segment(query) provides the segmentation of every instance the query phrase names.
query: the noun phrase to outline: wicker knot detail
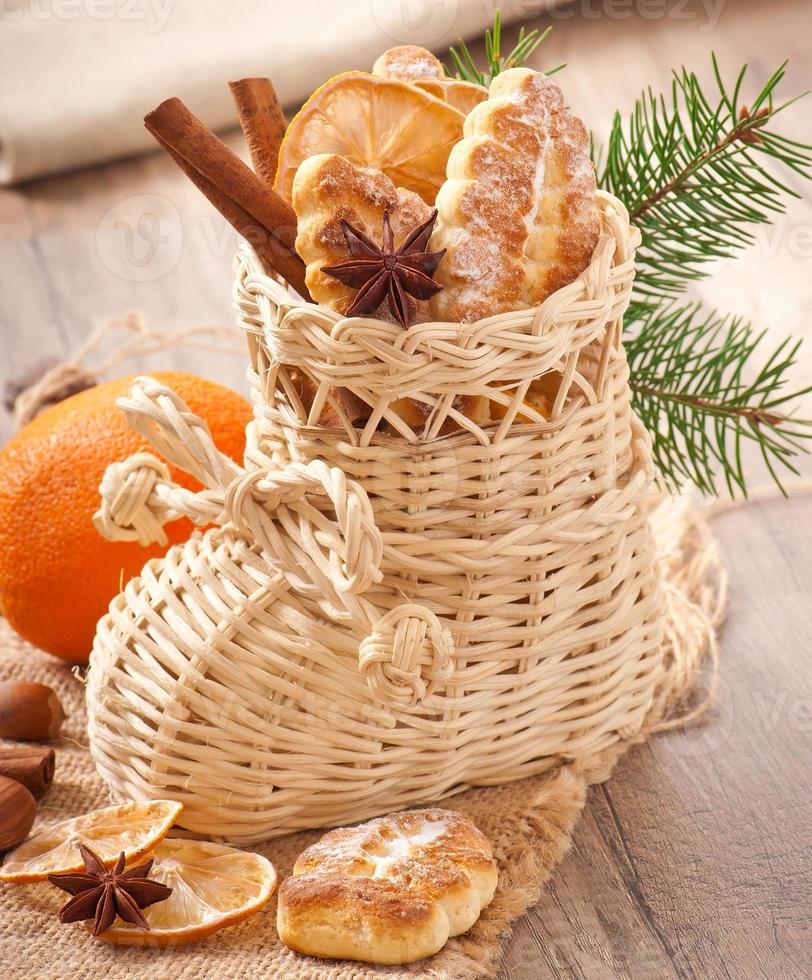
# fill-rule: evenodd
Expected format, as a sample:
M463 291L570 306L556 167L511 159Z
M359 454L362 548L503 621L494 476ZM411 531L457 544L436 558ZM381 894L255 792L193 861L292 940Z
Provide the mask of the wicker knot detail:
M380 702L404 705L415 705L425 700L441 682L449 681L454 669L453 655L454 644L451 632L442 625L435 614L423 606L415 603L404 603L391 610L380 619L370 635L361 642L359 649L360 669L374 697Z
M167 539L162 527L163 517L150 506L157 483L169 483L170 477L168 468L161 460L146 452L140 452L107 467L100 487L101 505L94 517L94 523L100 534L109 539L122 540L136 540L144 546L154 542L165 544Z
M304 571L312 584L324 589L331 586L339 593L361 594L381 578L382 540L368 496L354 481L347 481L344 472L315 459L308 464L293 463L282 470L271 472L252 470L241 473L226 487L224 508L235 527L250 535L292 572ZM310 494L326 496L335 512L335 520L320 511L307 499ZM290 549L295 545L300 549L298 553Z

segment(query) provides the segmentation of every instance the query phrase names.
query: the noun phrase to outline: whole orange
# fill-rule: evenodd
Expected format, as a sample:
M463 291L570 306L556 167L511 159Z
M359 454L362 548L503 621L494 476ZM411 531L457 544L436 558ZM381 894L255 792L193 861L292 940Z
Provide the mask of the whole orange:
M144 449L154 452L129 426L114 401L129 391L134 375L92 387L48 408L16 434L0 453L0 612L20 635L38 647L73 663L87 662L97 622L124 583L138 573L146 561L167 551L163 546L144 547L136 542L109 542L98 535L91 518L99 505L99 485L108 464ZM238 394L216 383L183 372L156 372L152 375L171 388L208 424L218 449L241 463L245 445L245 427L252 417L249 403ZM183 518L165 527L171 543L183 541L192 533L192 524ZM172 469L173 479L192 490L200 485L186 474Z

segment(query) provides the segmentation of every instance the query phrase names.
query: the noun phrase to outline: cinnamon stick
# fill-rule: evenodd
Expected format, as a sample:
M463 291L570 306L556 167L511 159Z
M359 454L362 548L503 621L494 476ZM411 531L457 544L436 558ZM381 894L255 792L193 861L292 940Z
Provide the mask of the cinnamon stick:
M274 192L176 97L162 103L144 118L145 126L161 145L232 226L250 242L264 263L286 279L305 299L311 300L305 282L305 265L295 250L296 216L291 206Z
M247 144L254 170L268 186L272 187L276 176L279 150L287 125L284 114L270 78L251 77L229 82L229 86Z
M31 745L10 748L0 748L0 775L20 782L36 795L44 792L53 780L55 765L54 749Z

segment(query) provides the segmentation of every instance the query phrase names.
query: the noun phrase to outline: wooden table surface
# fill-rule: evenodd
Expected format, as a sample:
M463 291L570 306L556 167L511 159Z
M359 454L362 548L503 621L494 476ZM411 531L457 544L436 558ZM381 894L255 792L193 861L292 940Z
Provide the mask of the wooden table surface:
M626 756L607 785L593 788L570 853L548 884L537 907L520 921L502 959L503 980L550 978L804 978L812 975L809 921L812 895L812 794L810 790L812 707L810 676L812 521L809 496L800 493L788 502L773 497L727 512L715 520L731 574L730 609L722 640L722 682L717 704L701 727L657 738ZM0 374L9 375L40 354L68 355L96 323L137 307L156 325L230 323L231 256L237 238L163 156L154 155L0 191L0 335L5 353ZM792 59L785 92L792 94L812 87L808 50L812 15L808 0L621 2L584 0L556 18L553 35L536 57L538 67L568 61L560 80L572 105L595 131L605 133L612 109L628 106L641 86L667 84L670 67L683 63L705 71L713 49L729 73L747 59L755 80L763 79L787 55ZM803 198L735 264L721 265L696 293L707 301L748 316L778 336L812 334L812 212L810 189L797 180ZM178 350L134 365L134 369L179 365L244 388L244 362L239 358ZM787 135L810 138L810 101L787 114ZM806 350L794 380L812 383L812 357ZM11 432L9 419L2 419L0 442ZM766 481L754 467L753 484Z

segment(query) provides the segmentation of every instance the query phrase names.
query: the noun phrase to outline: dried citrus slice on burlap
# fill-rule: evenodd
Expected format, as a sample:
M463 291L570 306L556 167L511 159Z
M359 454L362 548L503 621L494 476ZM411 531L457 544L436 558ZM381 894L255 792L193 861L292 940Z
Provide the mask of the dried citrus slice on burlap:
M6 855L0 870L0 880L21 883L42 881L50 874L63 874L78 871L85 867L77 845L84 842L107 864L114 862L123 851L129 863L151 849L165 836L182 810L182 805L173 801L159 800L128 803L96 810L84 815L64 821L34 836Z
M452 147L462 138L463 114L442 100L408 83L361 72L348 72L336 76L317 89L290 123L280 149L275 189L289 201L296 170L305 159L321 153L335 153L360 166L382 170L397 186L414 191L431 205L445 177L446 162Z
M277 875L271 862L257 854L209 842L171 838L161 841L150 855L154 861L149 877L172 888L172 893L167 899L142 910L150 928L148 932L121 920L96 938L119 945L172 946L187 945L246 918L265 904L275 888Z

